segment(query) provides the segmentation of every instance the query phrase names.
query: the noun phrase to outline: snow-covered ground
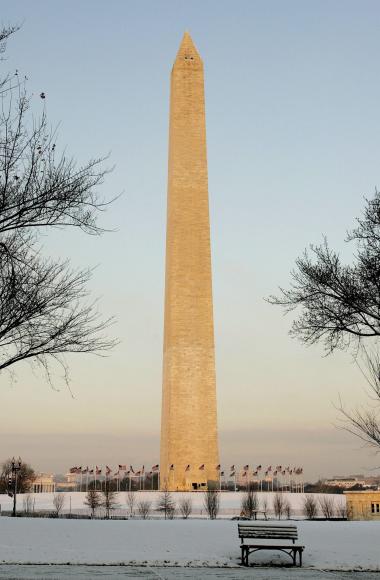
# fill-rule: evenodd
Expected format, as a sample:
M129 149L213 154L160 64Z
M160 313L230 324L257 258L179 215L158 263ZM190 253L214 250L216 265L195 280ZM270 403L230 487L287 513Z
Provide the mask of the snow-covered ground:
M202 493L192 493L191 497L193 505L193 518L186 521L179 519L169 520L157 519L157 512L152 511L154 518L149 520L133 519L118 521L33 518L0 517L0 562L13 563L132 564L156 566L210 566L233 567L238 566L240 553L236 522L230 520L231 516L240 512L242 493L221 493L221 517L215 521L206 520ZM380 570L380 522L306 521L301 519L297 522L300 542L305 545L304 566L330 570ZM88 513L88 508L84 505L85 493L66 493L64 511L76 513ZM265 551L251 557L253 563L264 563L286 564L291 562L283 553ZM34 511L53 509L53 494L33 494ZM291 503L294 518L302 518L303 494L285 494ZM146 499L156 506L159 494L155 492L136 492L136 503ZM126 492L118 494L119 509L115 512L120 515L127 515ZM263 493L258 495L262 509L266 503L271 513L273 498L272 493ZM3 511L11 510L12 499L5 495L0 495L0 504ZM23 495L18 495L18 510L23 510ZM345 500L344 496L332 496L336 504ZM172 494L177 503L184 494Z
M229 517L240 514L241 506L242 492L222 492L220 496L220 508L219 517ZM84 505L85 493L75 492L71 493L65 493L65 502L63 512L81 513L85 514L89 514L89 508ZM206 516L204 506L204 495L201 491L200 493L173 493L172 496L177 505L181 497L186 496L191 498L193 509L192 516ZM53 500L54 494L50 493L42 493L40 494L33 494L33 502L35 511L44 510L53 510ZM292 508L292 516L299 518L303 516L302 509L304 501L304 494L288 493L283 493L284 497L288 500ZM275 494L271 492L257 493L259 501L259 509L266 509L269 514L273 513L273 498ZM136 504L142 500L151 502L152 510L152 514L154 514L154 509L157 504L159 492L135 492ZM114 512L115 515L128 515L126 492L120 492L117 496L118 507ZM0 510L6 511L11 509L13 500L6 495L0 493ZM345 495L319 494L314 494L318 500L319 495L331 497L336 505L345 504ZM18 497L18 510L23 511L23 501L24 497L21 493Z
M212 521L203 519L183 520L129 520L115 521L1 517L0 522L0 562L12 563L133 564L156 566L210 566L233 567L238 566L240 553L236 522L224 519ZM306 546L304 554L304 566L330 570L380 570L380 522L368 522L298 521L300 543ZM284 554L266 551L252 557L252 561L259 563L289 564L290 560Z

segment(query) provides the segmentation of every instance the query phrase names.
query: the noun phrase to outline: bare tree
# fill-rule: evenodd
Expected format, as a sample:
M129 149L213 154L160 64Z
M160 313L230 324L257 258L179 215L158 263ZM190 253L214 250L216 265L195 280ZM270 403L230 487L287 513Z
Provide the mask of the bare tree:
M208 489L204 494L204 506L207 513L210 519L216 519L219 512L220 504L220 491L213 489Z
M55 509L55 514L58 518L64 506L65 502L65 495L62 493L58 493L54 495L53 500L53 505Z
M241 511L243 515L252 519L254 516L258 508L258 496L249 485L247 490L244 494L241 501Z
M182 496L179 501L179 509L183 519L188 519L192 512L192 502L191 497L183 496Z
M310 494L306 494L304 498L303 511L304 515L307 519L311 520L316 518L318 514L318 506L317 501L314 495Z
M347 503L345 498L343 495L342 499L339 499L336 505L336 513L337 517L344 519L347 519Z
M164 518L167 519L168 516L171 520L174 515L175 509L175 503L172 495L166 486L159 496L156 508L156 510L161 512L164 514Z
M151 506L152 508L151 502L146 500L142 500L137 503L137 510L142 519L148 519L151 511Z
M356 244L354 257L350 265L343 264L340 256L329 247L326 238L322 245L310 246L310 250L297 259L295 269L291 272L292 281L289 289L280 289L280 296L270 296L269 301L274 304L283 306L286 312L295 310L299 313L294 320L290 333L306 344L323 343L327 353L332 353L337 349L350 350L361 368L361 359L364 360L366 370L364 373L374 396L374 408L350 410L346 410L342 404L340 406L345 428L378 451L380 446L380 365L379 352L380 318L380 194L377 190L373 199L366 201L363 216L357 220L357 227L347 235L346 241Z
M319 504L321 511L323 515L326 519L330 519L334 517L335 513L335 503L334 498L325 494L319 496Z
M22 461L20 470L17 473L17 487L18 493L26 493L30 491L34 480L36 476L34 471L32 467L27 463ZM10 458L3 462L1 467L0 482L0 492L6 492L8 485L8 481L12 471L12 459Z
M126 497L126 501L128 508L130 517L133 517L134 513L134 510L136 502L136 495L134 491L132 490L131 490L127 492Z
M102 504L102 498L100 492L94 489L89 489L87 493L86 494L84 504L88 506L90 508L91 512L92 519L95 515L96 511Z
M273 502L273 510L276 517L280 520L284 512L285 505L285 501L284 497L282 493L277 493L274 495Z
M291 503L288 498L286 498L284 499L283 512L288 520L291 518L292 514L292 507Z
M32 513L33 509L33 497L32 495L28 493L29 494L25 494L23 498L23 509L26 515Z
M380 353L373 350L369 351L368 347L362 346L360 359L356 361L369 387L369 397L372 403L366 408L361 407L351 410L347 409L340 399L338 407L342 417L342 427L347 431L359 438L367 445L374 448L377 453L380 448Z
M43 255L40 242L41 235L48 228L78 228L89 234L100 234L103 230L97 223L97 214L105 209L108 203L99 196L98 189L107 171L102 168L103 159L94 159L80 166L64 153L58 154L57 135L50 130L44 108L39 118L30 112L31 102L27 95L24 82L18 79L18 73L0 79L2 106L0 110L0 370L9 369L21 361L29 361L41 366L49 379L51 362L62 365L67 378L67 366L64 355L68 353L105 353L116 343L103 334L112 321L100 319L95 301L89 301L86 287L91 275L91 270L73 271L67 261L49 259ZM14 29L4 29L0 35L0 42L12 33ZM46 93L41 93L41 100L45 104Z
M268 501L267 496L263 495L261 499L261 508L267 515L268 511Z
M105 508L106 518L109 519L110 517L110 512L114 510L117 506L117 493L113 490L112 490L106 485L104 490L102 492L102 500L101 505Z

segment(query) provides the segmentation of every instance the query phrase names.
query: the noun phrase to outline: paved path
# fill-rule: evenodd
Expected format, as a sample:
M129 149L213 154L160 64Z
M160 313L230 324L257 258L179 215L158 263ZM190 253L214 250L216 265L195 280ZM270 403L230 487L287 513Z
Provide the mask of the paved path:
M83 580L109 580L113 578L119 579L124 578L128 579L173 580L181 579L186 580L299 580L380 580L380 572L336 572L307 569L277 568L245 568L231 569L209 568L159 568L120 566L115 566L39 565L0 565L0 579L14 580L39 579L58 580L67 578Z

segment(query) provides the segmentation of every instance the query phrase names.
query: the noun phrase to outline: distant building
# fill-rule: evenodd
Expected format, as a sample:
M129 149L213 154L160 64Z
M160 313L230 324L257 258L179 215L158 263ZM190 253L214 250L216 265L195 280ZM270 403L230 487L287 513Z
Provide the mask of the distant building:
M328 486L337 487L345 489L351 488L357 485L364 487L368 485L364 475L352 475L348 476L336 476L331 479L327 479L322 482Z
M64 476L66 481L61 481L56 483L56 487L57 491L74 491L78 488L78 483L77 474L72 473L68 473Z
M33 493L54 493L56 488L56 484L55 483L53 474L38 473L35 479L32 484L32 489Z
M347 503L347 518L350 520L376 520L380 521L380 491L374 491L345 491L344 493Z

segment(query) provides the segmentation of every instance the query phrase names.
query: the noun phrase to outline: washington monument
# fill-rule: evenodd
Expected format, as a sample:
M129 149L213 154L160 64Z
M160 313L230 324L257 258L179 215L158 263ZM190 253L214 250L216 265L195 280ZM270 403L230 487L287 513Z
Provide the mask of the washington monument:
M205 489L219 480L219 459L217 435L216 389L209 211L205 119L204 84L203 62L189 34L185 33L172 69L171 84L167 217L164 343L163 360L163 383L160 466L161 486L173 490Z

